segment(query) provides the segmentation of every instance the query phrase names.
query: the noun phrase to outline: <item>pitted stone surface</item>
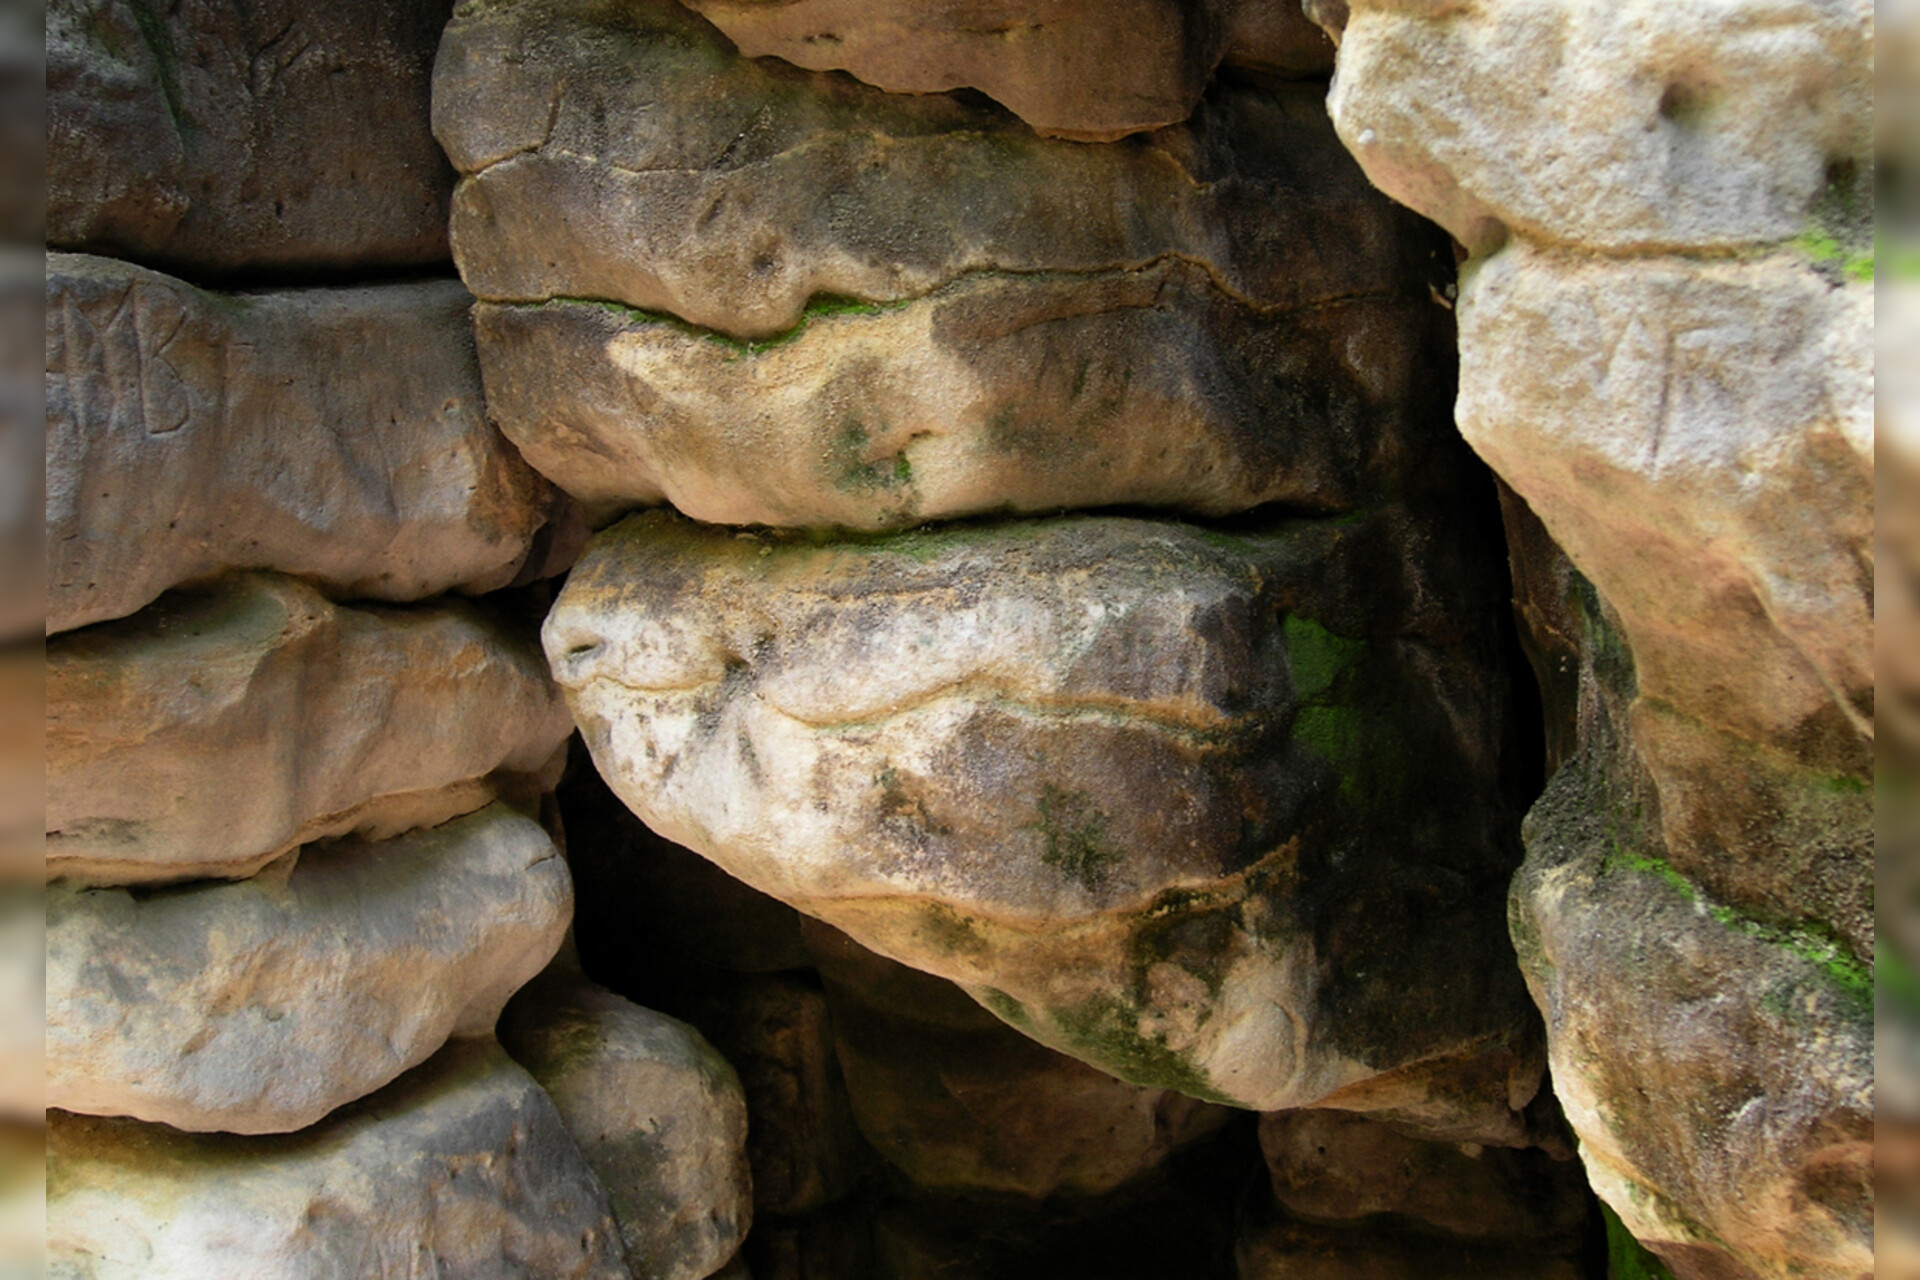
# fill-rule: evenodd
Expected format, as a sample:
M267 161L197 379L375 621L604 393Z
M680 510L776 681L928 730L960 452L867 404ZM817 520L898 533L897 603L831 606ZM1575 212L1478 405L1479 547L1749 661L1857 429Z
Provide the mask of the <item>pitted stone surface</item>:
M1001 0L931 3L921 0L803 0L776 5L750 0L694 0L687 6L709 18L748 57L774 56L810 70L842 70L891 93L928 93L967 87L978 88L1045 135L1100 142L1186 120L1221 61L1291 75L1320 75L1332 69L1333 46L1307 19L1296 0L1216 0L1197 6L1159 0L1088 3L1083 0Z
M1867 0L1776 0L1766 3L1581 2L1349 0L1329 109L1342 138L1380 189L1439 222L1475 252L1490 252L1511 232L1543 242L1614 252L1729 249L1801 238L1825 204L1858 200L1870 207L1873 133L1873 5Z
M435 824L526 788L523 776L544 770L572 729L565 707L534 646L501 620L465 603L353 608L333 604L293 578L246 575L171 595L137 615L50 641L46 667L46 874L98 884L141 884L207 876L242 877L305 842L352 832L373 837Z
M890 95L849 79L741 57L706 22L663 0L495 0L464 7L448 28L435 69L435 132L464 176L453 201L455 257L471 290L485 301L603 300L662 313L741 339L766 339L800 323L810 302L830 308L835 297L887 303L926 295L970 273L1118 273L1180 258L1200 264L1226 296L1261 311L1297 309L1381 291L1426 293L1433 248L1404 213L1373 191L1331 134L1317 86L1219 83L1189 123L1114 147L1043 139L1006 114L953 95Z
M700 1280L722 1268L739 1248L752 1220L752 1192L745 1147L749 1118L738 1075L697 1030L589 983L567 954L516 996L500 1023L501 1041L548 1093L605 1188L628 1262L636 1275L655 1280Z
M76 1280L198 1280L272 1276L282 1280L332 1280L345 1276L455 1275L501 1280L537 1275L558 1280L628 1280L605 1195L543 1091L490 1040L457 1041L386 1089L300 1133L255 1137L190 1134L140 1122L48 1113L47 1248L51 1274Z
M1351 521L1284 523L1273 531L1227 536L1149 520L1065 518L835 543L699 529L668 515L637 516L596 537L547 622L547 651L603 774L650 826L884 954L952 980L1040 1041L1134 1082L1269 1108L1328 1099L1511 1115L1538 1085L1529 1014L1504 952L1497 908L1512 855L1498 834L1496 719L1500 693L1475 644L1489 603L1444 551L1412 556L1406 517L1385 509ZM1490 1061L1476 1097L1448 1098L1442 1080Z
M551 491L488 422L468 316L472 298L455 282L215 295L154 271L104 258L53 253L46 262L47 633L132 614L170 587L232 568L273 569L302 576L340 594L387 600L416 599L453 589L482 592L508 584L520 569L552 506Z
M248 272L284 275L413 267L447 260L446 210L452 175L430 132L430 71L436 41L451 8L449 0L379 0L316 6L284 0L235 5L216 0L177 0L157 7L140 0L53 0L46 10L46 240L56 247L112 254L204 277Z
M299 1130L425 1060L451 1035L489 1034L509 996L542 969L560 945L572 911L571 878L541 826L501 804L437 827L374 843L350 840L307 847L290 872L141 896L127 890L54 887L48 897L46 1063L48 1105L89 1114L131 1116L196 1131L269 1133Z

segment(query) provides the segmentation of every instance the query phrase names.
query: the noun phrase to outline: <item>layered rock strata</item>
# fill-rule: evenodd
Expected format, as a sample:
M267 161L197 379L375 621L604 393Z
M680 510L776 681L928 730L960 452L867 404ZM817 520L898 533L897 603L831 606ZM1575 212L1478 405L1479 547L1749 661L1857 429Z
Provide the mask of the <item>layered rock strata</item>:
M442 262L447 256L446 210L452 175L428 128L429 75L435 44L451 7L448 0L388 0L319 8L287 0L240 6L197 0L154 6L142 0L53 0L46 13L46 238L49 244L223 276L386 270Z
M1872 7L1864 3L1734 5L1699 14L1655 4L1419 7L1357 0L1322 12L1341 19L1339 65L1329 105L1340 135L1379 186L1444 224L1474 252L1460 280L1461 432L1518 492L1509 509L1517 576L1564 760L1528 828L1529 862L1514 886L1514 934L1548 1027L1553 1071L1596 1187L1627 1227L1686 1277L1860 1276L1872 1269L1870 987L1872 823Z
M141 267L97 257L53 253L46 266L47 634L131 614L171 587L235 568L293 573L345 597L408 601L452 590L484 593L514 581L551 512L551 491L488 422L468 316L471 299L456 282L217 295Z
M455 255L473 292L490 405L530 462L603 515L663 500L698 518L725 522L884 528L985 511L1143 503L1216 516L1274 501L1327 511L1349 505L1405 439L1438 345L1429 291L1445 278L1444 244L1366 187L1328 132L1317 88L1219 81L1191 119L1122 146L1087 146L1043 139L999 112L953 96L893 96L844 79L738 57L707 24L672 5L532 0L463 12L449 28L436 71L436 128L464 175L455 200Z
M451 1035L487 1035L512 992L539 972L559 947L572 910L571 881L548 835L530 819L498 805L441 826L373 844L350 840L304 849L290 873L138 896L125 889L50 888L47 906L46 1080L48 1105L86 1114L131 1116L188 1130L260 1134L299 1130L421 1063Z
M1232 536L1156 521L1076 517L835 543L705 530L666 515L635 517L595 538L548 620L545 644L597 762L620 796L660 832L887 955L954 981L1029 1035L1132 1082L1268 1109L1335 1098L1516 1138L1515 1116L1539 1087L1531 1024L1492 908L1511 864L1499 831L1497 689L1476 657L1470 569L1409 552L1405 515L1384 511L1346 522L1301 521Z
M458 1041L381 1092L298 1134L255 1137L185 1134L156 1124L49 1113L46 1250L53 1273L97 1280L186 1280L211 1274L321 1279L346 1275L534 1275L562 1280L627 1280L607 1198L545 1093L490 1040Z
M244 877L308 841L352 833L373 837L436 823L480 807L501 793L538 795L538 776L571 731L567 713L534 648L502 621L463 603L445 602L402 608L336 606L294 579L246 574L169 597L134 617L57 638L47 648L47 875L94 883L142 884L208 876Z

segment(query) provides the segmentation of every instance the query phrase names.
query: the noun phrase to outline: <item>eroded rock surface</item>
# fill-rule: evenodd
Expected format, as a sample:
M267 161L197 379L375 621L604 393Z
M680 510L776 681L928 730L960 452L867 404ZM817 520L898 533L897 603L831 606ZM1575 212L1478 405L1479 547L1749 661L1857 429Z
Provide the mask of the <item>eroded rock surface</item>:
M1531 986L1547 1017L1555 1089L1581 1142L1589 1178L1629 1229L1683 1276L1854 1277L1872 1274L1874 1083L1871 971L1818 931L1773 926L1707 895L1670 866L1588 756L1564 768L1529 819L1529 856L1514 889L1514 931Z
M55 253L46 261L47 634L131 614L171 587L230 568L272 569L295 574L349 596L406 601L458 588L483 593L513 581L551 510L551 491L488 422L468 316L472 298L455 282L221 295L125 262Z
M740 57L706 22L663 0L519 0L464 9L448 28L435 69L435 130L463 176L453 207L456 258L472 292L490 302L596 299L664 313L742 339L765 339L799 323L810 300L900 301L925 295L968 274L1058 271L1109 277L1177 257L1201 264L1226 296L1261 311L1296 309L1367 293L1415 288L1424 297L1432 246L1392 204L1373 193L1329 132L1317 87L1220 84L1190 124L1113 148L1041 139L1016 120L953 95L890 95L848 79Z
M1094 4L1073 0L923 3L907 0L878 4L849 0L811 0L775 5L746 0L693 0L688 6L711 20L748 57L772 55L809 70L843 70L892 93L927 93L969 87L981 90L1044 135L1104 141L1186 120L1196 107L1213 72L1222 61L1293 75L1316 75L1332 69L1333 47L1292 0L1215 0L1198 6L1155 0Z
M1228 536L1150 520L1067 518L834 543L701 529L664 513L632 518L596 538L548 620L544 641L599 768L653 828L887 956L958 982L1000 1016L1044 1043L1137 1084L1270 1109L1337 1097L1360 1109L1406 1108L1435 1122L1506 1129L1539 1084L1531 1021L1499 926L1498 905L1511 859L1498 814L1500 687L1481 652L1489 589L1433 542L1411 557L1405 516L1391 511Z
M630 1268L636 1276L669 1280L699 1280L720 1270L736 1252L752 1220L752 1192L745 1148L749 1121L737 1073L695 1029L589 983L565 956L513 1000L500 1026L501 1041L549 1094L604 1187Z
M490 408L533 465L604 516L664 500L705 521L892 528L959 514L1133 504L1220 515L1275 501L1338 510L1404 442L1410 404L1428 404L1450 375L1437 363L1449 340L1433 291L1446 275L1445 242L1370 189L1336 143L1314 87L1221 81L1189 122L1116 147L1047 141L974 99L889 95L842 78L739 57L702 21L669 5L532 0L464 11L450 27L436 74L436 125L465 176L456 201L456 256L473 291ZM798 21L797 5L764 11Z
M882 529L977 513L1137 504L1219 516L1274 502L1320 511L1346 509L1398 465L1444 373L1446 333L1429 298L1364 297L1267 317L1225 299L1191 263L1169 261L1096 280L1007 276L958 283L922 300L813 317L788 342L746 347L659 317L582 301L476 308L490 407L535 468L603 516L662 500L699 519L723 523Z
M423 1062L451 1035L488 1035L509 996L547 965L565 934L572 907L571 880L547 833L530 819L499 804L441 826L376 843L348 840L304 848L290 873L139 895L124 889L50 888L47 906L46 1076L48 1105L89 1114L135 1117L189 1130L260 1134L299 1130Z
M503 795L539 791L536 779L571 732L567 711L534 646L503 621L465 603L353 608L336 605L290 577L244 575L166 597L137 615L50 641L46 665L46 866L48 875L95 883L139 884L204 876L242 877L305 842L354 832L373 837L437 823Z
M161 1126L51 1112L48 1118L47 1255L52 1275L90 1280L204 1280L208 1277L274 1276L292 1280L429 1274L487 1277L539 1276L565 1280L627 1280L605 1194L544 1092L490 1040L459 1041L376 1095L299 1134L258 1137L184 1134Z
M1614 253L1683 248L1722 250L1800 237L1823 201L1855 195L1872 166L1873 6L1866 0L1791 0L1692 7L1645 0L1599 5L1571 1L1417 5L1390 0L1346 0L1337 74L1328 105L1341 136L1382 190L1439 222L1478 253L1495 249L1509 230L1546 243L1574 243Z
M447 259L446 210L453 176L430 132L430 68L451 0L380 0L332 7L277 0L241 6L214 0L182 0L154 7L143 0L53 0L46 14L46 239L56 247L114 254L201 276L243 272L287 274L417 266Z
M1170 1152L1218 1130L1232 1112L1170 1091L1132 1086L1035 1042L1003 1023L950 983L878 956L829 926L809 921L806 934L821 967L853 1113L868 1141L919 1188L931 1191L1009 1193L1040 1199L1061 1192L1099 1196L1153 1170Z

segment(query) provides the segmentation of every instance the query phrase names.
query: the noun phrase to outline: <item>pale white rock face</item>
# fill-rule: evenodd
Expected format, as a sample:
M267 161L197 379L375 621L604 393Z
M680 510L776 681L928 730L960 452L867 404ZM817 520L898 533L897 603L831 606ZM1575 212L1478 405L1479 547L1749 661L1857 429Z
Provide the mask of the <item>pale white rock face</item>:
M1873 7L1869 0L1770 0L1758 4L1705 0L1351 0L1329 107L1342 138L1380 189L1437 220L1476 253L1491 251L1510 231L1530 238L1609 251L1730 248L1800 237L1830 187L1847 196L1872 165Z
M378 836L430 825L531 787L572 731L568 713L534 646L474 606L446 601L410 607L346 607L287 577L244 575L168 597L138 615L53 639L46 660L46 868L48 876L94 883L140 884L208 876L243 877L305 842L348 833Z
M1247 1105L1304 1105L1338 1094L1360 1108L1483 1109L1506 1120L1536 1088L1530 1013L1501 951L1499 911L1511 855L1492 832L1490 797L1492 703L1467 649L1413 637L1472 631L1474 610L1426 559L1386 562L1402 548L1391 515L1228 537L1165 522L1075 517L836 543L708 530L656 513L598 534L548 619L544 641L599 767L615 791L654 829L887 956L958 982L1002 1018L1053 1047L1134 1082ZM1405 589L1349 596L1360 567ZM1442 1081L1471 1065L1480 1076L1452 1102Z
M350 596L406 601L456 589L481 593L510 583L549 516L553 494L488 421L468 316L471 299L455 281L222 295L131 264L84 255L50 254L45 262L47 634L131 614L173 586L232 568L280 569Z
M47 1105L86 1114L128 1116L190 1130L258 1134L296 1131L386 1084L433 1053L449 1036L489 1034L509 996L543 968L559 947L571 916L572 886L564 862L539 824L501 804L439 826L377 843L347 840L304 848L289 875L275 871L238 883L191 885L152 894L56 886L48 890L46 1033Z
M735 1255L752 1221L753 1195L746 1153L748 1110L736 1071L692 1026L637 1005L586 980L565 956L512 1000L500 1025L501 1042L547 1091L605 1189L628 1263L635 1275L663 1280L699 1280L721 1269Z
M1761 742L1796 742L1813 725L1822 739L1870 738L1872 710L1873 289L1834 285L1793 254L1728 262L1683 259L1609 260L1517 245L1465 273L1460 306L1463 381L1457 416L1467 439L1538 511L1555 538L1620 613L1633 647L1641 691L1701 719Z
M187 1134L137 1121L48 1114L48 1274L65 1280L341 1280L347 1277L456 1276L485 1280L628 1280L605 1194L544 1092L489 1039L456 1042L381 1092L301 1133L258 1137Z
M811 70L842 70L891 93L928 93L972 86L998 101L1042 134L1101 142L1187 120L1221 59L1294 74L1315 74L1331 69L1332 44L1309 23L1295 0L1211 0L1197 7L1168 0L946 0L937 4L921 0L812 0L775 4L746 0L693 0L688 6L709 19L748 57L774 56Z

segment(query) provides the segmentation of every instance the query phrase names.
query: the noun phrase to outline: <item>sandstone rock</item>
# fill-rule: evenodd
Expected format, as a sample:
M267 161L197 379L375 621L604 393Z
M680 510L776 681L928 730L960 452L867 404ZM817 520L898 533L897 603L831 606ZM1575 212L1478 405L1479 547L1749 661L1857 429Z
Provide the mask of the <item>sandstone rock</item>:
M586 981L566 957L514 997L500 1025L501 1042L549 1094L605 1189L633 1275L666 1280L699 1280L718 1271L734 1256L752 1220L752 1195L745 1149L749 1115L734 1069L691 1026L646 1009Z
M23 1124L38 1125L45 1109L46 1046L45 901L40 886L23 876L0 885L0 1127ZM5 1174L8 1159L0 1150L0 1176ZM0 1248L0 1259L9 1256ZM7 1215L0 1208L0 1221Z
M1329 108L1341 136L1380 189L1439 222L1475 252L1490 252L1510 230L1539 240L1619 252L1683 248L1721 250L1800 237L1829 203L1871 205L1873 90L1873 6L1866 0L1784 0L1780 3L1681 5L1649 0L1597 5L1571 0L1409 4L1401 0L1350 0Z
M768 338L800 323L811 300L832 310L834 295L882 303L921 297L968 274L1042 272L1112 277L1174 258L1200 263L1223 295L1259 312L1289 311L1377 292L1428 294L1435 246L1408 216L1370 189L1328 129L1318 87L1219 84L1190 123L1113 148L1042 139L1006 114L958 96L888 94L845 77L743 58L705 21L664 0L517 0L463 8L448 27L434 72L435 131L463 176L452 207L455 254L470 289L486 301L607 300L663 313L743 339Z
M429 129L429 75L434 46L451 6L447 0L393 0L320 7L284 0L236 6L215 0L181 0L155 8L140 0L52 0L46 16L46 239L57 247L110 253L200 275L270 272L281 274L415 266L447 259L446 212L452 177Z
M1529 983L1547 1018L1553 1078L1595 1189L1633 1232L1684 1277L1861 1277L1872 1273L1874 1082L1871 972L1828 936L1757 920L1700 889L1662 858L1657 833L1633 815L1632 794L1611 780L1592 736L1589 753L1564 767L1528 820L1529 857L1514 885L1513 928Z
M602 1190L543 1092L490 1041L457 1042L383 1091L299 1134L263 1137L182 1134L159 1126L50 1113L47 1256L53 1275L81 1280L231 1280L269 1275L281 1280L328 1280L343 1276L425 1275L625 1280L618 1240Z
M32 642L46 614L41 526L46 490L46 407L33 340L45 311L41 296L46 255L26 245L0 244L0 475L6 478L0 485L0 644L38 651ZM0 16L0 112L4 112L6 65L9 21L25 21L30 14ZM37 129L38 102L31 112Z
M515 777L542 769L571 732L566 710L530 643L471 605L445 602L409 608L339 607L291 578L247 574L166 598L131 618L59 637L48 645L46 665L46 873L94 883L147 883L204 876L242 877L305 842L354 832L373 837L436 823L482 806L497 795L541 789Z
M1510 1130L1539 1083L1534 1032L1497 920L1509 867L1498 781L1501 689L1486 652L1491 585L1402 513L1384 509L1340 521L1294 521L1232 535L1137 519L1069 518L832 543L701 529L664 513L633 518L594 539L544 629L548 653L603 775L650 826L884 955L951 980L1039 1041L1138 1085L1267 1109L1312 1104L1427 1112L1434 1123Z
M1462 389L1457 413L1463 434L1522 496L1620 616L1637 683L1634 737L1658 785L1669 844L1681 870L1724 899L1747 903L1779 920L1824 920L1864 953L1871 930L1869 848L1873 673L1872 290L1832 284L1789 254L1740 261L1606 261L1515 245L1466 273L1461 300Z
M910 303L815 316L785 342L745 346L665 318L594 303L480 304L475 313L490 408L532 465L602 516L664 500L702 521L880 529L971 513L1128 505L1170 507L1215 517L1274 502L1317 511L1348 509L1390 469L1404 466L1445 377L1449 335L1430 300L1371 296L1267 315L1228 299L1191 262L1165 261L1142 270L1097 276L972 278Z
M1276 1201L1292 1215L1319 1223L1351 1222L1398 1214L1398 1223L1415 1223L1458 1240L1485 1240L1550 1252L1575 1253L1596 1226L1595 1208L1578 1163L1570 1157L1556 1161L1539 1149L1519 1150L1422 1141L1383 1123L1333 1110L1270 1113L1261 1119L1260 1136Z
M1033 1042L994 1017L952 984L875 955L832 928L810 921L806 931L821 967L852 1111L869 1143L923 1191L1010 1193L1040 1199L1062 1192L1099 1196L1152 1170L1173 1150L1218 1130L1232 1113L1172 1092L1132 1086Z
M511 582L550 512L550 491L487 421L464 289L454 282L216 296L144 268L100 258L55 253L46 259L47 633L131 614L170 587L234 567L288 571L350 596L406 601L457 588L481 593Z
M1193 112L1217 64L1223 59L1307 76L1332 70L1332 44L1311 25L1293 0L1217 0L1198 6L1155 0L1094 4L1069 0L923 3L814 0L772 5L758 0L691 0L689 7L709 18L747 57L773 55L810 70L846 70L867 83L895 93L927 93L969 87L983 91L1044 135L1103 141L1183 121Z
M191 1130L259 1134L299 1130L424 1061L451 1035L489 1034L509 996L543 968L563 939L572 903L572 882L541 826L501 805L438 827L373 844L349 841L306 848L289 874L140 895L121 889L50 888L47 909L47 1089L49 1105L87 1114L129 1116Z

